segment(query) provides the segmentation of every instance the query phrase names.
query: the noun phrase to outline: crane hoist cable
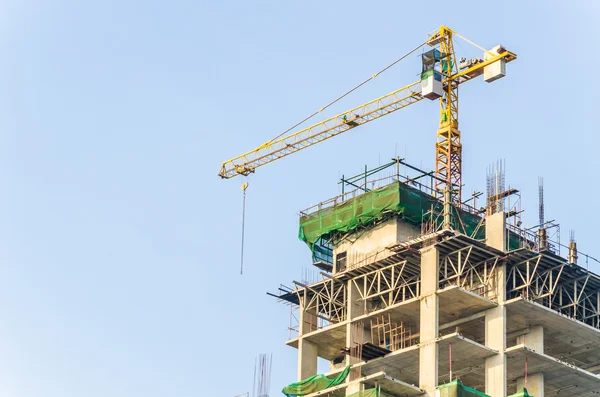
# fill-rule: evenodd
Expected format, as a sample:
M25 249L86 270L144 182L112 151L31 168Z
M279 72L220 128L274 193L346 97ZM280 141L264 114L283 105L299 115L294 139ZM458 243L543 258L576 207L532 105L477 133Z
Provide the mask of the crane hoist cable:
M244 250L244 246L245 224L245 220L246 198L246 191L249 185L246 181L241 187L241 188L243 192L243 197L242 220L241 241L241 245L240 268L240 275L243 275L243 270Z
M488 51L483 47L477 44L463 36L454 31L452 31L452 34L462 39L468 43L474 46L480 50L484 52Z
M299 126L321 112L353 92L389 69L422 47L428 43L424 42L408 52L384 68L377 72L348 91L310 115L273 138L266 143L270 143L281 137L290 131Z

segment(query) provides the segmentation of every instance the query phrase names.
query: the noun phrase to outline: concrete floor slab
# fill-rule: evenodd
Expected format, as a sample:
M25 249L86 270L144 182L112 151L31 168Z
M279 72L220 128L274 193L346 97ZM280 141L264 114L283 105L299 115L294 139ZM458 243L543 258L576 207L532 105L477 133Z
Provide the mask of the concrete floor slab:
M452 344L453 370L454 378L459 377L467 385L474 388L481 388L484 384L484 359L498 353L496 351L466 338L460 334L452 333L437 339L439 356L439 384L446 383L449 379L449 358L450 344ZM361 368L362 374L367 375L381 371L408 384L418 384L419 379L419 345L393 352L385 356L355 365Z
M286 345L296 348L298 347L298 343L299 337L296 337L285 341Z
M327 360L331 360L340 355L341 350L346 346L346 326L348 322L346 321L329 326L306 334L301 337L305 338L308 341L317 345L318 351L318 356ZM299 337L286 341L287 345L298 349L298 343Z
M352 322L359 322L363 321L368 328L369 326L370 319L379 316L390 314L391 321L399 323L401 321L412 328L414 332L418 332L419 323L420 303L419 298L414 298L390 306L386 308L371 312L367 314L354 318Z
M452 286L437 292L440 298L440 324L448 323L453 321L485 310L496 305L494 302L456 286ZM346 343L346 330L345 325L349 322L345 321L319 330L308 333L304 336L307 340L318 345L319 357L330 360L338 356ZM401 321L410 326L416 335L419 331L419 307L420 303L417 297L362 316L356 317L352 322L364 322L368 332L370 319L377 316L390 314L392 321L397 322ZM286 345L298 348L298 338L287 340Z
M509 394L516 392L516 380L524 376L526 361L529 374L544 373L545 397L572 396L579 396L590 395L600 390L600 376L591 373L545 354L539 353L522 345L517 345L505 350L507 361L507 379Z
M498 353L497 351L469 339L457 333L453 333L440 338L438 343L439 371L439 384L449 383L450 379L450 346L452 346L452 365L453 379L458 378L467 386L480 390L485 389L485 359Z
M448 323L486 310L496 306L496 303L486 298L457 286L451 286L437 291L439 298L439 323L442 324Z
M395 351L383 357L364 362L357 365L361 370L362 374L366 375L378 372L382 370L391 376L409 384L418 384L419 380L419 347L416 345L408 348Z
M600 330L563 315L540 304L521 298L516 298L506 302L507 314L507 333L514 333L535 326L544 326L544 353L548 355L590 371L596 373L600 371ZM515 344L514 340L507 340L508 347Z
M380 373L365 377L364 383L370 388L380 387L382 391L393 395L402 396L419 396L425 392L413 384L409 384L389 376L384 372L380 372Z

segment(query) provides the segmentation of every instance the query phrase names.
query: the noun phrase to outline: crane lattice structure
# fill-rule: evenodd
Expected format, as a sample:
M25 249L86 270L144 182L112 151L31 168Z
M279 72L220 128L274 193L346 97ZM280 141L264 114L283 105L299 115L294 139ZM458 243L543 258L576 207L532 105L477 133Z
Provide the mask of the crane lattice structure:
M451 201L461 203L462 175L462 155L461 134L458 128L458 86L488 72L488 68L499 67L516 59L516 55L499 45L488 51L477 45L445 26L441 26L439 30L434 31L419 48L426 45L433 48L426 53L432 55L433 63L438 62L441 89L438 95L424 94L424 76L418 81L310 126L269 141L248 152L223 162L218 176L226 179L241 175L249 175L259 167L304 149L418 102L425 98L440 100L440 124L437 132L435 172L437 176L435 190L440 198L451 196ZM457 63L453 41L455 35L484 51L484 58L462 59ZM498 78L497 75L485 80L490 82ZM502 71L499 77L505 76Z

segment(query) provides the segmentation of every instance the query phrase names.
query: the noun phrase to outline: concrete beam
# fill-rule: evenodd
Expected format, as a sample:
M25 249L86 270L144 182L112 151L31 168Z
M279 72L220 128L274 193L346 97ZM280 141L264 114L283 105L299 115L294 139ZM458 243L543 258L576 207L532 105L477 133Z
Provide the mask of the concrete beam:
M466 317L460 318L457 320L440 325L439 326L439 330L441 331L447 329L454 328L460 325L480 318L485 317L486 313L484 312L479 312Z

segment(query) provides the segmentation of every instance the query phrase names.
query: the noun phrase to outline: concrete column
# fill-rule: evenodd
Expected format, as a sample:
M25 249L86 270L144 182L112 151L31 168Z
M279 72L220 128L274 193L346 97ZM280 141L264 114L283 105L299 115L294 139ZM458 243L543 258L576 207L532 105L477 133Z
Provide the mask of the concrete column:
M517 344L522 344L529 348L534 350L539 353L544 353L544 330L542 326L537 326L535 327L531 327L528 333L520 336L517 339ZM528 374L526 385L524 377L517 379L517 390L526 387L529 393L535 397L544 397L544 373L537 373L533 374Z
M308 378L317 374L317 360L318 352L317 345L300 338L298 345L298 381Z
M348 300L347 313L348 323L346 326L346 346L349 348L353 348L367 341L367 336L364 327L361 323L352 324L351 320L366 313L365 312L364 307L364 302L360 300L360 297L358 289L350 279L348 282L347 293ZM361 384L354 384L346 387L346 395L350 395L361 390ZM353 357L348 354L346 356L346 365L351 365L361 361L356 357ZM355 371L351 371L348 377L348 382L355 380L358 375Z
M524 384L524 379L526 378L521 378L517 379L517 390L520 390L522 388L527 388L528 394L529 394L535 397L544 397L544 373L537 373L535 374L528 375L527 385Z
M506 396L506 358L504 352L506 345L506 311L504 305L499 305L498 307L488 310L485 317L485 345L499 351L497 355L490 357L485 360L485 393L493 397L502 397Z
M506 251L507 245L506 213L500 212L486 217L486 243L487 245L502 251Z
M518 336L516 342L518 346L522 344L531 349L539 353L544 353L544 330L542 326L529 327L529 331L525 334Z
M304 309L305 305L304 297L303 296L300 307L299 330L298 353L298 381L302 380L317 374L317 367L318 349L317 345L304 339L305 334L317 329L317 317L315 313Z
M497 266L494 295L497 297L498 306L487 311L485 317L485 345L499 351L497 355L490 357L485 360L485 392L492 397L505 397L507 389L506 378L507 374L506 369L506 358L504 352L506 345L506 310L504 305L506 296L506 273L505 264ZM491 215L486 218L486 244L501 251L506 251L507 243L506 232L505 213L502 212Z
M424 248L421 252L420 323L419 373L419 387L425 391L425 397L433 397L438 384L438 346L436 341L439 331L439 302L437 291L439 284L439 253L437 247L432 247Z

